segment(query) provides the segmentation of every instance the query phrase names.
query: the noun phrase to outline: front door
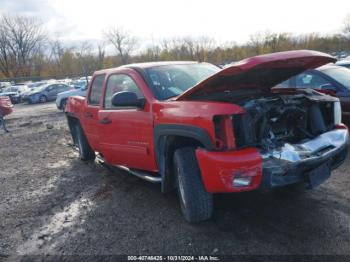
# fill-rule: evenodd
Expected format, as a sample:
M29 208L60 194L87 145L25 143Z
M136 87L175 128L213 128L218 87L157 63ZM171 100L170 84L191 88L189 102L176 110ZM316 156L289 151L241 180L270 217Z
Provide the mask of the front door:
M152 171L156 171L156 165L153 156L153 121L149 103L146 101L144 108L130 107L116 107L112 105L111 100L113 94L122 91L127 91L134 92L140 100L144 98L144 96L132 77L126 74L114 74L109 77L107 81L103 106L99 112L99 122L100 148L108 164L121 165L133 168Z
M98 114L102 92L103 84L104 84L105 74L95 75L92 81L91 87L88 95L86 101L85 100L86 105L83 110L82 115L82 126L89 142L90 146L96 150L96 151L100 151L99 148L98 124Z

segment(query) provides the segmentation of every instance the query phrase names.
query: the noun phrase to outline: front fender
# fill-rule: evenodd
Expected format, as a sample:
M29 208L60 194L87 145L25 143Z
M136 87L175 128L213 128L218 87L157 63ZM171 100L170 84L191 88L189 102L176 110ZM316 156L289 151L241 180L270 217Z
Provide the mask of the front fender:
M170 145L168 137L180 137L193 139L202 145L208 150L214 150L214 144L210 136L206 130L202 128L194 126L189 125L173 124L160 124L154 127L154 133L155 153L157 165L162 178L162 192L168 191L167 189L171 187L172 180L170 176L170 171L167 165L170 156L168 154Z

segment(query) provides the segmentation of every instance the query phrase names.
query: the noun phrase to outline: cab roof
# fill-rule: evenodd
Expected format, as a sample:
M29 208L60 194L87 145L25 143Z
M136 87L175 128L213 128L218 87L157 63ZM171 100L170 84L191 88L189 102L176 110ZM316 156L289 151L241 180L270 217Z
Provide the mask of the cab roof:
M141 70L160 66L175 65L192 64L196 64L200 62L192 61L162 61L160 62L151 62L139 63L135 63L124 65L118 67L100 70L95 72L95 74L109 73L120 69L127 68L137 69Z

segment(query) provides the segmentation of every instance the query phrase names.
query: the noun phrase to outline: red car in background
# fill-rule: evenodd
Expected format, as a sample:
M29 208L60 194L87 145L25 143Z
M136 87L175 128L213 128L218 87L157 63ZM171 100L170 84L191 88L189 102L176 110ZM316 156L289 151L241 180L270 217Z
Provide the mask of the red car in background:
M9 97L4 96L0 96L0 124L4 130L5 132L9 132L8 131L6 127L4 117L12 113L12 108L13 106Z
M0 115L3 117L12 113L13 109L13 106L9 97L3 96L2 98L0 95Z
M310 69L295 76L278 85L278 87L297 88L311 88L339 98L341 103L342 111L343 116L347 121L350 120L350 69L345 67L332 64L328 64L315 69Z
M132 174L151 182L160 183L163 193L177 188L182 213L188 222L196 222L210 219L213 211L213 194L249 191L261 188L275 188L297 183L304 183L311 188L318 186L331 175L331 171L339 166L346 158L348 146L348 130L341 122L341 112L339 99L310 89L272 89L278 84L304 72L335 61L333 57L326 54L312 51L290 51L259 56L250 58L223 69L207 63L189 62L164 62L133 64L95 72L85 97L70 97L66 106L66 115L74 143L77 147L82 160L93 160L96 155L107 164L120 167Z

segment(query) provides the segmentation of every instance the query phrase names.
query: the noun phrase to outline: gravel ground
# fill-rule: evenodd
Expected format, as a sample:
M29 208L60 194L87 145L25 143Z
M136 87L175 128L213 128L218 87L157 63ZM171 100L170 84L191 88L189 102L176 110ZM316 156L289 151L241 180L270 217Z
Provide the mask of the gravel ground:
M15 111L8 119L9 134L0 133L0 255L33 254L75 254L79 255L144 254L208 254L263 254L327 254L350 255L350 160L336 170L328 181L313 191L296 191L281 189L272 191L219 195L215 196L215 212L212 220L198 225L191 225L185 222L180 213L176 194L162 194L158 185L151 184L122 172L112 172L97 163L85 163L77 160L77 154L70 145L71 140L63 113L57 111L53 103L39 105L16 105Z

